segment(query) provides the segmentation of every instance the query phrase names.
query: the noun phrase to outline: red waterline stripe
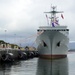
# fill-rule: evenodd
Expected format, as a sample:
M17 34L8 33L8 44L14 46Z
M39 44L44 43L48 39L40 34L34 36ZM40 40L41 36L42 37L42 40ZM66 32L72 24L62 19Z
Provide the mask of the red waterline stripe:
M67 57L67 55L39 55L39 58L46 59L58 59Z

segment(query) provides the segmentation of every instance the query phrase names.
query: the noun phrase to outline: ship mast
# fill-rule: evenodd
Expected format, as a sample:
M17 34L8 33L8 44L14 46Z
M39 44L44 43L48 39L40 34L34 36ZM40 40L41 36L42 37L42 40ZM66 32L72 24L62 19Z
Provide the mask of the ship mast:
M58 11L54 10L56 9L56 6L52 6L51 9L52 7L52 11L48 12L43 12L46 13L50 13L51 15L51 17L49 17L50 21L50 26L52 26L53 28L54 24L55 22L58 26L60 24L56 21L58 21L57 17L58 18L57 16L56 18L56 14L59 13L63 13L63 11Z

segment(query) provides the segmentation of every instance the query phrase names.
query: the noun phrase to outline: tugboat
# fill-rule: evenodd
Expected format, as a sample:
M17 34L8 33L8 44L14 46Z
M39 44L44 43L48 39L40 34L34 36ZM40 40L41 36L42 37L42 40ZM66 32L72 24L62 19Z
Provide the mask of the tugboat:
M56 14L61 13L61 17L64 18L62 14L64 12L62 11L56 11L56 7L54 6L50 7L53 9L49 12L43 12L46 13L47 20L51 21L49 22L51 23L47 26L40 26L38 30L37 31L38 35L36 39L37 45L37 49L39 54L39 58L50 59L63 58L67 56L68 50L69 36L68 38L69 32L69 28L68 30L67 26L62 26L59 24L59 20ZM50 18L48 14L51 14L51 16Z

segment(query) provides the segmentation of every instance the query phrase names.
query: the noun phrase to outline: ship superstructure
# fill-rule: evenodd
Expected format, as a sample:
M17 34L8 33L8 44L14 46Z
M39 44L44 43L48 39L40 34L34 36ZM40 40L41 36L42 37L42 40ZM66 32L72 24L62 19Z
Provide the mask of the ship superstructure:
M49 25L47 26L40 26L38 30L37 29L38 34L37 39L36 38L38 46L37 49L39 53L39 57L42 58L59 58L67 56L68 50L69 36L68 38L69 33L69 29L67 29L67 26L60 26L59 22L58 21L58 17L56 17L56 14L59 13L64 13L62 11L58 11L54 10L57 8L55 6L51 7L52 9L52 11L48 12L44 12L49 14L50 12L51 16L52 17L48 17L50 20L50 27ZM64 18L62 14L61 16L63 18ZM47 18L47 15L46 16Z

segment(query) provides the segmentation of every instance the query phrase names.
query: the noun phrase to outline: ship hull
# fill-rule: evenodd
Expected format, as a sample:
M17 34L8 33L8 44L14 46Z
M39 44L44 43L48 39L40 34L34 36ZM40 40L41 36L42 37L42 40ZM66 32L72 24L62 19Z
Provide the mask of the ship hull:
M69 40L68 35L68 31L61 31L49 30L45 30L45 32L44 30L42 34L41 32L41 34L37 36L37 42L38 46L37 49L39 53L39 57L42 58L49 59L54 58L52 59L58 58L62 58L67 56L68 50L68 46Z

